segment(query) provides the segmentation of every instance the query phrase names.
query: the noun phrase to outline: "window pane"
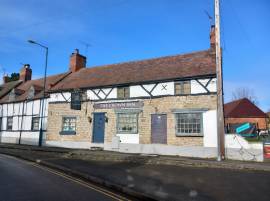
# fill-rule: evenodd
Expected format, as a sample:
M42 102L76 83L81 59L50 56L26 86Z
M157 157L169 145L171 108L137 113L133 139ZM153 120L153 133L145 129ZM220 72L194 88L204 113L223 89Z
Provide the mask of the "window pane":
M176 114L176 133L180 135L183 134L183 135L188 134L202 134L201 127L201 122L202 114L200 113L178 113L180 114Z
M176 82L175 85L175 95L190 94L191 92L191 86L190 81L179 81L181 82Z
M12 130L13 121L13 117L7 117L7 130Z
M37 117L33 117L32 120L32 128L31 126L32 130L39 130L39 119L41 118Z
M118 88L117 89L117 98L129 98L130 94L129 96L129 87L120 87Z
M191 92L191 86L190 81L185 81L184 84L183 89L183 93L186 94L190 94Z
M175 94L177 95L181 94L181 83L175 83Z
M120 113L119 115L118 113L117 128L117 132L120 133L132 133L134 134L138 132L137 113Z
M71 104L70 102L71 109L77 110L81 110L81 93L79 92L72 92L71 95Z
M62 130L65 131L76 131L76 117L63 117L63 126Z

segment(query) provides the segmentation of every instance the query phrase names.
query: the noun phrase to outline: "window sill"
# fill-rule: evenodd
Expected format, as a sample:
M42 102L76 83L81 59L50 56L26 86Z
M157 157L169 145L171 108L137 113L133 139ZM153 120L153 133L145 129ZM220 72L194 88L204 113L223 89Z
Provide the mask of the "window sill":
M60 131L59 134L62 135L76 135L76 131Z
M196 134L189 133L185 134L176 134L176 137L203 137L203 134Z
M140 133L118 133L115 135L138 135Z

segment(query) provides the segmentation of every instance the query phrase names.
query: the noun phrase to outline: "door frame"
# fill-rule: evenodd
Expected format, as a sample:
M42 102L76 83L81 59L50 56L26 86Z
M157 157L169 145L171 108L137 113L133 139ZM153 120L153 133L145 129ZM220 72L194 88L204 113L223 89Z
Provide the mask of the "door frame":
M95 114L104 114L104 117L107 112L92 112L93 117L92 124L92 138L91 143L99 143L104 144L105 142L105 131L106 125L105 127L106 122L104 118L104 139L103 143L101 142L94 142L94 128Z

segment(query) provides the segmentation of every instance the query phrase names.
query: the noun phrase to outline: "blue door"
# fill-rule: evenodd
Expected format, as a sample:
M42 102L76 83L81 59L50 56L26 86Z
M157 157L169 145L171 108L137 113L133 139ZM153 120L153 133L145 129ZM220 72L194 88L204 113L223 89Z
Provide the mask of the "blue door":
M105 122L105 113L94 113L94 117L93 132L93 142L96 143L104 143L104 138Z

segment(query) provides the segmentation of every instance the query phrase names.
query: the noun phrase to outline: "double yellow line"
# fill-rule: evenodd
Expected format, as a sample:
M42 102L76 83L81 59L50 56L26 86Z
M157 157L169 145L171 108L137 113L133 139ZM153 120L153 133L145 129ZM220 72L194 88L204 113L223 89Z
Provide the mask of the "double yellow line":
M132 201L122 196L117 194L110 191L97 186L86 182L82 180L71 176L66 174L52 169L38 164L37 163L25 161L14 157L12 157L12 158L28 164L38 168L56 175L71 181L76 183L87 188L95 191L105 195L115 200L120 201Z

